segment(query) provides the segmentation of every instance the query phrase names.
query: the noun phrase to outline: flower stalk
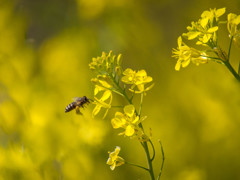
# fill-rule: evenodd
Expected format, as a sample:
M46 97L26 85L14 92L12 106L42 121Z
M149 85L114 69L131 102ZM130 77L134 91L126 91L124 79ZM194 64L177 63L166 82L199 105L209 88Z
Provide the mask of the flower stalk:
M125 161L122 157L118 156L120 151L120 147L116 147L114 152L109 153L109 158L107 163L113 171L119 165L127 164L146 170L149 174L151 180L155 180L153 165L153 161L155 157L155 149L153 144L148 135L144 131L143 122L146 118L146 116L142 116L143 100L147 93L153 86L153 84L147 85L152 81L152 77L147 75L146 70L135 71L129 68L123 71L121 65L121 55L115 56L110 50L109 54L103 53L101 57L93 58L93 61L89 64L90 68L97 73L97 77L92 79L92 81L95 85L94 96L95 101L94 102L96 105L93 111L93 116L98 115L102 109L106 109L104 115L105 118L108 111L113 107L122 108L123 112L116 111L114 116L111 120L112 127L115 129L120 129L124 130L118 134L129 138L138 140L145 152L146 157L147 161L147 168L136 164ZM112 105L113 92L123 97L127 102L127 104L123 106L116 105ZM135 94L140 94L140 99L139 108L138 111L133 103L133 99ZM150 143L153 150L153 154L151 156L149 149L148 143ZM131 97L129 97L128 93L131 93Z

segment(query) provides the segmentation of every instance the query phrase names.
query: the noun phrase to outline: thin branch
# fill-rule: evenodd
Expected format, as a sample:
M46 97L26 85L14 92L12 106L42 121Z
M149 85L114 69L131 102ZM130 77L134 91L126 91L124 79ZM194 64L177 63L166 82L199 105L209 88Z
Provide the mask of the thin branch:
M141 116L142 109L143 99L143 95L145 94L141 93L141 98L140 102L139 113L138 112L139 116Z
M161 148L162 158L162 162L159 174L157 180L160 180L160 176L161 177L164 164L165 158L163 147L161 142L159 139L159 141Z
M152 155L151 161L153 161L155 157L155 149L153 144L151 140L149 140L150 143L152 147L153 151L153 157Z
M111 108L123 108L125 106L111 106Z
M230 40L230 42L228 52L228 61L229 61L231 49L232 45L233 37L233 35Z
M141 143L145 151L146 156L148 165L149 172L151 179L151 180L155 180L153 168L152 163L150 156L150 155L147 142L142 142L144 143Z
M130 165L146 170L147 171L149 171L149 169L142 166L131 163L127 162L124 163Z

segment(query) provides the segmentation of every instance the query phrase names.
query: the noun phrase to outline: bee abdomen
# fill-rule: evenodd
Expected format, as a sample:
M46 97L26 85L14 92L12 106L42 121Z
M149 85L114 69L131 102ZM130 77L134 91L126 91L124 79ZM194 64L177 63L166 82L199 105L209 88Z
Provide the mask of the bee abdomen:
M76 107L74 102L70 104L65 108L65 113L70 111L74 109L76 108L74 107Z

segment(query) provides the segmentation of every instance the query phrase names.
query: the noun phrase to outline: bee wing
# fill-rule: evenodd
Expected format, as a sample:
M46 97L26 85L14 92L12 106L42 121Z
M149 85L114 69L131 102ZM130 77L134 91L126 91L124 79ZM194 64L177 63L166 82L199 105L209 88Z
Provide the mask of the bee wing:
M81 101L83 99L80 97L75 97L74 96L73 101Z

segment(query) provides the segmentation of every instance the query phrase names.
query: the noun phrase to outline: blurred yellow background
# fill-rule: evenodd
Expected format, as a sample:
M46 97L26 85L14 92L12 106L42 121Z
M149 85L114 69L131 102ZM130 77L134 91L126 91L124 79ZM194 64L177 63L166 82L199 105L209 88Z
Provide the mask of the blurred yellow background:
M113 179L117 180L128 179L148 179L149 175L140 169L124 165L112 171L106 163L108 156L108 151L113 151L118 144L122 149L119 155L128 161L137 163L146 166L146 161L143 149L137 141L117 136L119 131L112 129L110 120L114 113L113 108L105 120L91 118L92 104L83 111L82 117L73 112L64 113L65 107L71 102L73 97L86 95L91 98L93 94L93 86L90 81L93 76L88 66L92 57L101 56L102 51L108 52L112 49L115 54L121 53L124 68L129 67L136 70L145 69L153 78L155 85L145 98L143 106L143 114L149 117L143 122L145 129L152 128L153 138L157 153L157 158L153 164L157 173L161 163L160 147L158 143L160 138L164 147L166 159L162 177L163 180L233 180L240 179L239 169L240 165L240 85L224 66L214 63L210 63L197 67L193 64L177 73L174 69L176 60L171 57L171 50L177 46L177 38L184 32L191 21L196 21L205 9L227 7L227 13L233 13L240 14L240 1L236 0L223 1L209 0L191 0L186 1L170 0L131 1L127 0L15 0L0 0L0 180L12 179L35 180L50 180L54 179L79 180L97 179L102 180ZM235 68L239 57L238 49L233 48L232 55ZM229 40L225 31L220 38L224 48ZM122 100L116 94L115 99Z

